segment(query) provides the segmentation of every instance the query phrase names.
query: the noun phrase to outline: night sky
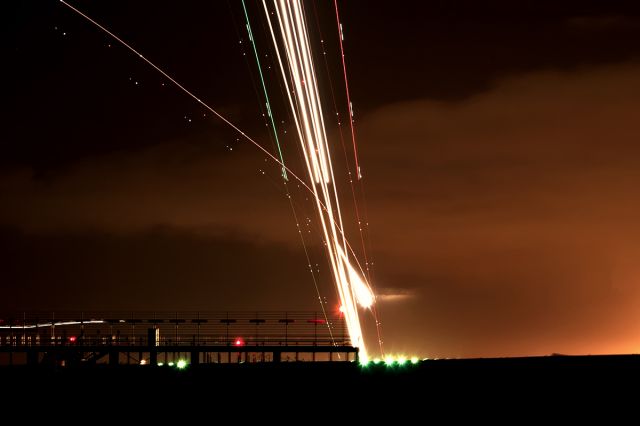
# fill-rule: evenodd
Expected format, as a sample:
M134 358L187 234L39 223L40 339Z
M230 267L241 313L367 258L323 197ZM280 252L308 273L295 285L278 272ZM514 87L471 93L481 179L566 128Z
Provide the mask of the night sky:
M435 357L504 356L561 353L623 353L640 351L640 5L631 1L424 1L408 2L340 1L347 63L366 201L359 199L369 218L366 232L386 350ZM0 169L0 312L20 310L319 310L317 296L277 166L128 50L55 0L23 0L7 4L2 15L2 113ZM72 4L106 26L274 153L239 1L176 1L72 0ZM335 116L330 89L333 84L340 114L346 113L333 1L305 1L327 117ZM293 183L289 185L327 309L336 309L338 304L308 195ZM290 168L305 176L275 67L266 71L277 120L282 120L284 152ZM249 0L249 12L266 65L271 54L259 3ZM352 244L359 247L347 175L337 176ZM346 167L336 120L326 120L338 166ZM328 62L322 60L321 38Z

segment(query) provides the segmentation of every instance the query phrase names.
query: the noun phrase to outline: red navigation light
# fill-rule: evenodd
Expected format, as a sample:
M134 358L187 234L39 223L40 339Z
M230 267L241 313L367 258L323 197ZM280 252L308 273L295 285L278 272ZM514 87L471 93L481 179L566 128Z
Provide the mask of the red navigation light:
M234 346L243 346L245 345L245 341L241 338L239 337L234 340Z
M73 336L69 337L69 342L73 343L76 342L76 336Z

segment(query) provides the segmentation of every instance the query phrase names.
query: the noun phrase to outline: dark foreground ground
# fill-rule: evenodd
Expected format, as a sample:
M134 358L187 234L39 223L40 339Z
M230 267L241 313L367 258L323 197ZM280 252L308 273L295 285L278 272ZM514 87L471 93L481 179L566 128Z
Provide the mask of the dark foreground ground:
M558 356L519 358L432 360L401 366L372 365L365 367L352 363L211 364L179 370L173 367L129 366L101 366L68 368L0 367L0 407L26 401L31 407L55 406L63 410L96 412L105 414L125 413L129 406L137 418L160 420L173 412L194 420L200 416L233 415L237 407L242 407L237 414L240 419L267 416L287 416L290 410L308 410L309 419L322 421L324 409L355 419L361 415L372 420L387 414L409 418L419 415L447 416L453 422L456 418L483 417L488 413L499 413L508 420L512 410L532 416L554 416L558 413L583 418L593 412L611 418L629 412L637 422L640 404L640 355L616 355L612 356ZM525 420L513 418L519 424Z

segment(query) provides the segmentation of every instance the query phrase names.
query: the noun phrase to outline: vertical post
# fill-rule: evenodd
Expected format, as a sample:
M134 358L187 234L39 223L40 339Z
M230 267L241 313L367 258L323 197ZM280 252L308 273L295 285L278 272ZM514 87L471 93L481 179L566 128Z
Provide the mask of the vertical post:
M312 355L312 359L315 363L316 359L316 353L317 347L316 349L317 343L317 335L318 317L317 312L314 312L314 349Z
M150 357L150 364L153 366L157 366L157 335L156 331L155 326L153 328L149 328L147 334L148 346Z
M53 340L53 344L55 345L55 312L52 312L51 329L51 340Z
M227 310L226 316L227 320L226 321L226 342L227 346L230 346L229 335L229 313ZM231 352L229 351L227 355L228 355L228 362L230 365L231 361Z
M198 321L197 324L197 345L200 345L200 326L201 328L200 315L198 311L197 316Z

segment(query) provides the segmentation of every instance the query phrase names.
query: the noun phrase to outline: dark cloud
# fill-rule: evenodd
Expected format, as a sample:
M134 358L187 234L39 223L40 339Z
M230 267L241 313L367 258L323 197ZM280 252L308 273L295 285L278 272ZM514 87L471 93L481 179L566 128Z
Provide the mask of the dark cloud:
M197 146L177 142L172 144L159 145L134 153L123 153L87 159L45 179L39 179L30 168L14 169L0 180L2 204L13 206L0 212L0 221L9 226L14 226L26 232L37 233L96 230L100 232L127 233L142 231L158 226L163 226L214 235L238 228L243 234L271 241L296 241L295 223L292 219L283 189L274 183L272 176L263 175L262 171L273 172L273 165L264 161L251 146L243 145L224 157L208 146Z
M566 22L569 26L579 30L608 31L632 31L640 28L640 17L636 16L612 15L606 15L602 16L579 16L571 18Z
M232 232L215 236L202 236L184 230L158 227L158 228L121 234L101 232L73 232L38 234L27 234L8 228L0 229L0 250L3 260L2 280L5 284L5 295L0 302L2 312L21 310L130 310L137 311L292 310L291 299L296 301L295 310L318 310L314 286L307 285L309 277L303 253L284 245L271 242L257 242ZM331 287L324 291L330 295Z
M490 89L492 82L512 75L548 69L572 69L640 58L640 49L635 41L640 34L640 28L636 24L640 18L640 6L634 1L553 1L517 2L500 0L480 1L423 1L392 8L385 2L367 2L366 12L361 7L345 8L347 61L355 78L351 83L357 112L393 102L428 99L443 100L460 100Z

